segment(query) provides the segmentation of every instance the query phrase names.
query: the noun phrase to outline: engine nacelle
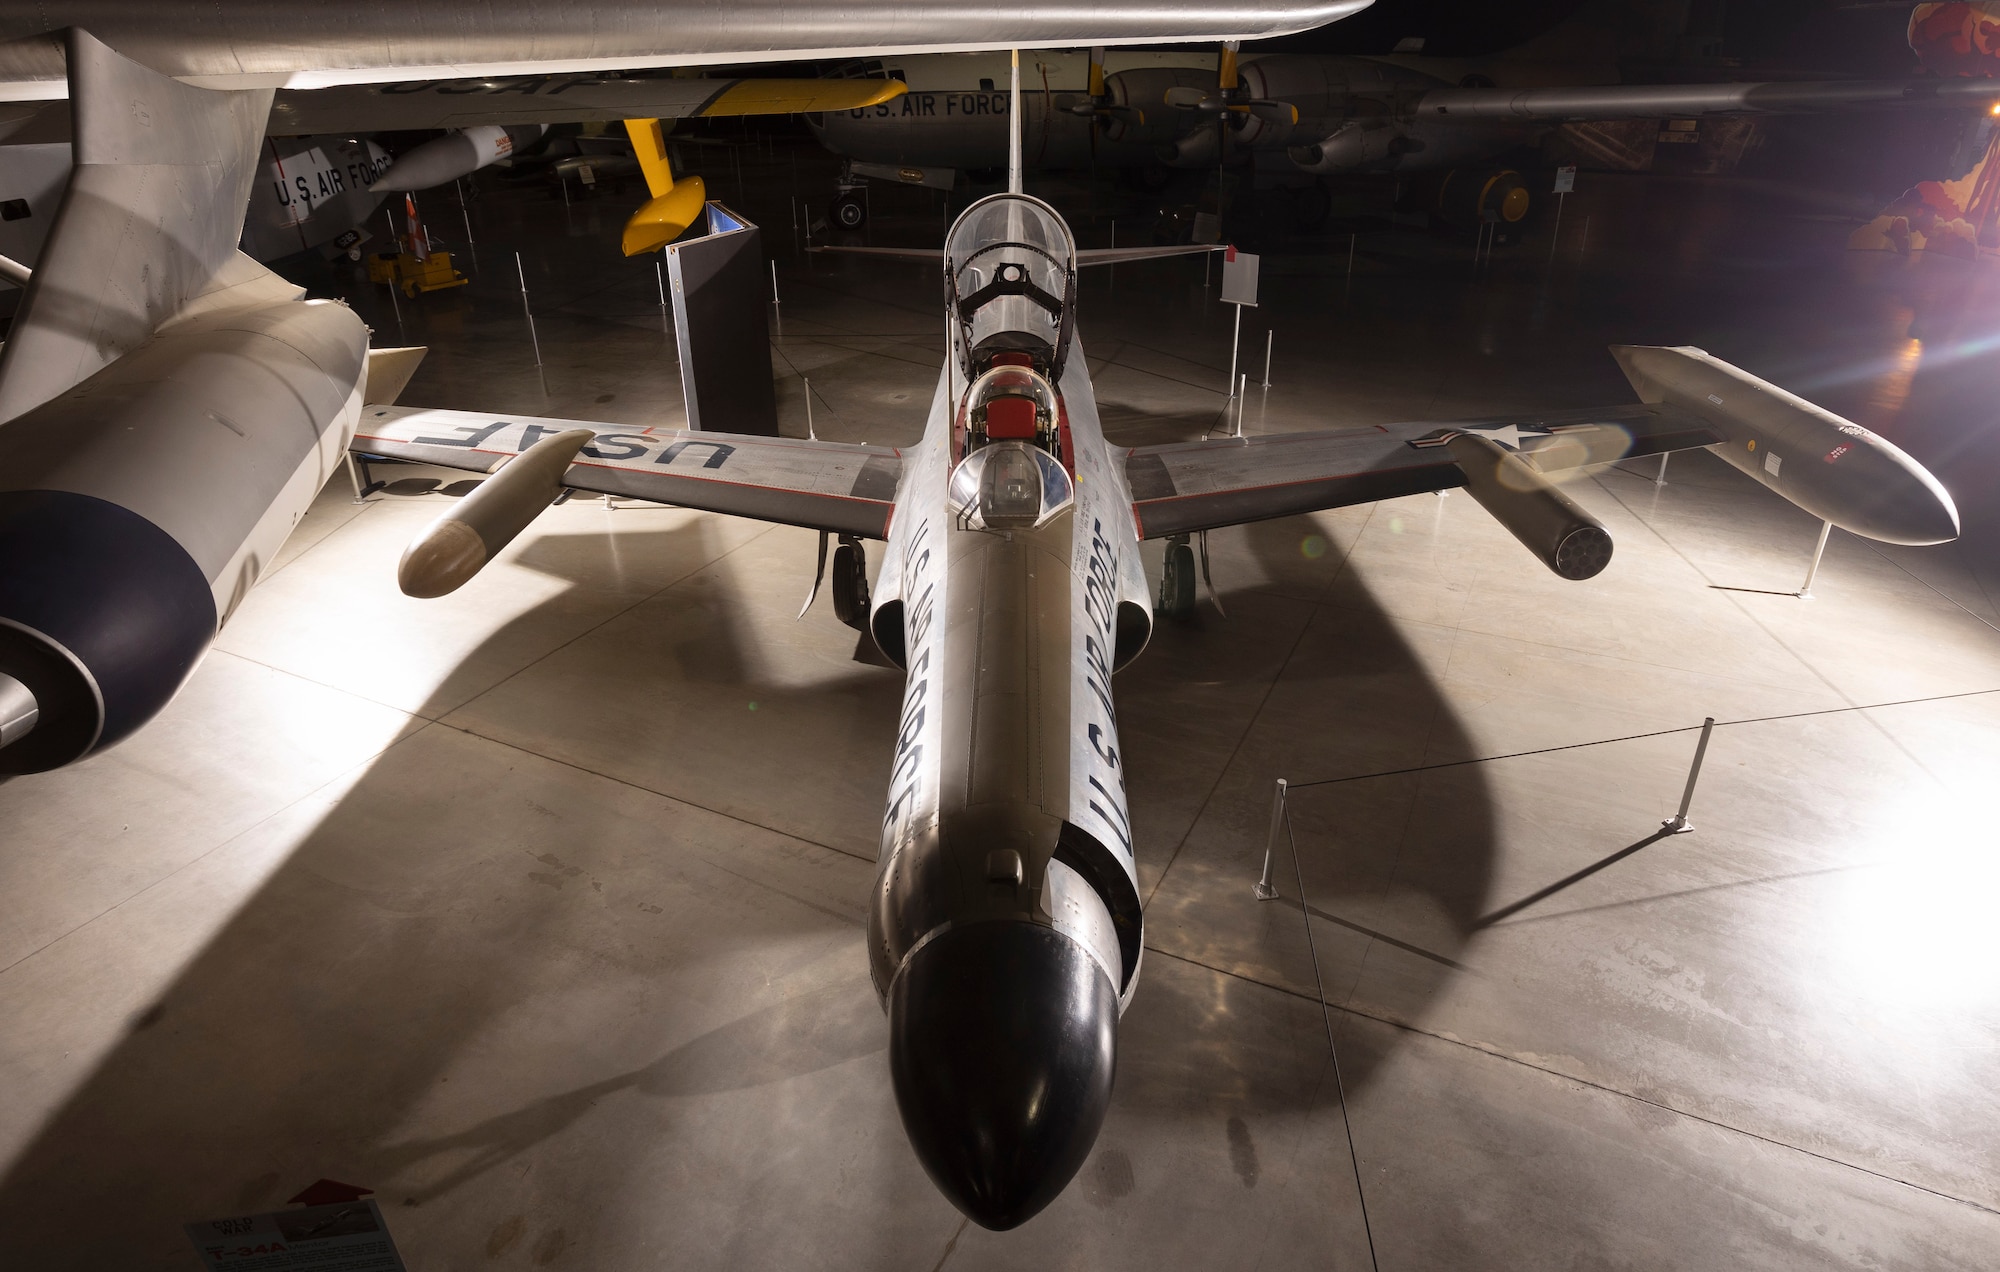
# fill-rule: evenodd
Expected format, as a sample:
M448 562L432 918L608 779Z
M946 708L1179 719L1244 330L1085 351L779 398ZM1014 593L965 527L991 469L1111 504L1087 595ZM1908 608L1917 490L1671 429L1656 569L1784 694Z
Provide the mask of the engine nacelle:
M1445 444L1465 477L1469 494L1557 575L1574 581L1592 578L1607 566L1612 556L1612 540L1602 525L1518 454L1479 434L1461 433L1451 437Z
M61 766L127 737L169 701L339 463L360 413L366 346L365 326L343 304L287 301L257 308L189 317L66 392L0 426L0 679L13 678L32 695L38 714L31 727L0 749L0 775L36 772Z
M1395 127L1386 124L1366 125L1358 121L1350 121L1319 142L1311 145L1290 148L1287 153L1292 162L1303 171L1318 174L1354 171L1379 163L1393 153L1401 134Z

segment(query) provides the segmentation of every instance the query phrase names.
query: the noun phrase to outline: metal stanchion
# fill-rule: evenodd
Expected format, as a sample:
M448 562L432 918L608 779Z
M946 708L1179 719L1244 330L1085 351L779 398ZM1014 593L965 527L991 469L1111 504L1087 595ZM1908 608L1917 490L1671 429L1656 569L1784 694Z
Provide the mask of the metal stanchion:
M1286 779L1279 777L1276 781L1273 806L1261 878L1252 890L1258 900L1274 900L1279 894L1273 882L1274 852L1275 843L1284 821L1288 784Z
M809 381L806 377L800 376L805 395L805 406L809 440L816 440L812 412L812 394Z
M462 216L467 233L467 247L471 265L476 272L478 268L476 245L469 216L469 208L465 198L462 180L454 179L461 205Z
M520 253L516 251L517 268L524 311L530 333L535 356L535 364L538 368L543 365L539 349L538 337L529 302L529 295L525 280L525 273Z
M1665 485L1665 478L1670 452L1662 452L1659 457L1659 464L1654 482L1656 489Z
M1274 331L1267 329L1267 344L1263 378L1261 388L1268 389L1271 385L1270 376Z
M1240 341L1240 330L1243 305L1237 303L1233 328L1231 361L1227 382L1229 397L1233 400L1236 396L1238 353Z
M1679 808L1674 817L1662 823L1663 830L1675 834L1691 832L1695 826L1687 819L1699 775L1715 722L1714 717L1706 717L1704 722Z

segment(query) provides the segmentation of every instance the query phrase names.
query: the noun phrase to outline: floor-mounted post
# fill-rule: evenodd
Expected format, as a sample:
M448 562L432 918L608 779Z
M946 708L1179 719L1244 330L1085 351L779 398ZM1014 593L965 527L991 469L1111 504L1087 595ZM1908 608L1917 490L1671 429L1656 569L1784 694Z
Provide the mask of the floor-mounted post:
M1263 378L1261 387L1267 389L1271 386L1270 375L1274 334L1274 330L1267 330L1267 344Z
M1796 594L1800 599L1810 599L1812 595L1811 589L1819 569L1832 527L1831 521L1823 521L1804 583Z
M1258 900L1274 900L1279 894L1274 884L1273 877L1275 844L1284 822L1288 784L1286 779L1279 777L1276 781L1272 813L1260 881L1252 889Z
M1232 338L1232 347L1230 368L1227 380L1229 396L1233 400L1236 395L1238 355L1243 305L1237 304L1235 308L1235 315Z
M521 295L526 319L535 356L535 364L538 368L543 365L539 349L538 338L529 302L529 295L525 280L525 273L520 254L517 250L516 256Z
M1691 832L1694 828L1688 817L1693 796L1715 723L1714 717L1706 717L1704 722L1678 811L1672 818L1662 823L1663 831L1675 834Z
M1659 463L1654 482L1656 489L1662 487L1666 484L1665 478L1670 452L1662 452L1659 457Z

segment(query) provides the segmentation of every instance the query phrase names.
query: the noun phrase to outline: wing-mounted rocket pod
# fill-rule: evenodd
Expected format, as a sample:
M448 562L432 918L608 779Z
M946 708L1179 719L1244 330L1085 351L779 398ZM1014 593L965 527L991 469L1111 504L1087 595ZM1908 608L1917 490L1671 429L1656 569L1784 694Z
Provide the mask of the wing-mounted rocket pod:
M589 429L572 429L548 436L506 462L481 485L436 520L406 550L399 565L398 582L406 596L432 598L448 594L464 584L499 553L563 491L563 477L581 449L595 437Z
M1818 518L1863 537L1900 545L1926 545L1950 541L1959 535L1959 519L1952 498L1934 476L1893 443L1798 396L1693 347L1613 346L1611 351L1642 401L1677 406L1705 420L1725 441L1707 448L1731 465Z
M1609 564L1614 546L1607 531L1574 501L1518 455L1486 437L1472 433L1458 433L1444 443L1465 478L1469 494L1554 572L1565 579L1582 580L1596 576Z

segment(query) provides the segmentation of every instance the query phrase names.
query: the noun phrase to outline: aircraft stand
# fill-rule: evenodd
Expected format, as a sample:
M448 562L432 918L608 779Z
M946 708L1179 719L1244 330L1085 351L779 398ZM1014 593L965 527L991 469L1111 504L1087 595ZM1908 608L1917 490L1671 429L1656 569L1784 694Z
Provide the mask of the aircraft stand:
M1796 595L1799 599L1811 599L1812 595L1811 589L1821 563L1832 527L1832 521L1823 521L1805 580Z

